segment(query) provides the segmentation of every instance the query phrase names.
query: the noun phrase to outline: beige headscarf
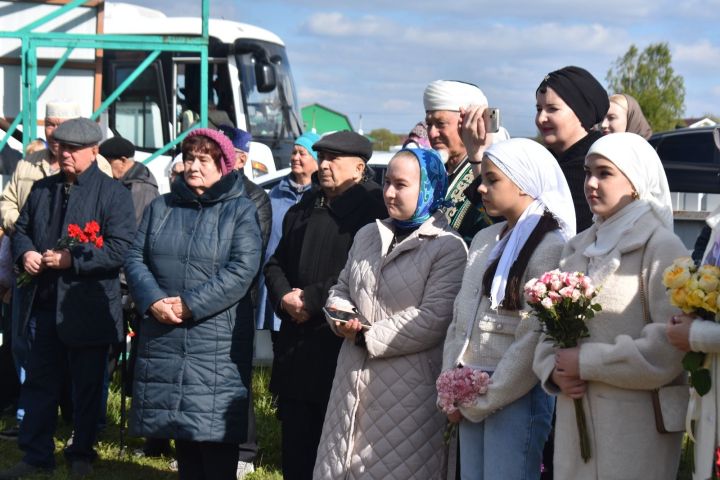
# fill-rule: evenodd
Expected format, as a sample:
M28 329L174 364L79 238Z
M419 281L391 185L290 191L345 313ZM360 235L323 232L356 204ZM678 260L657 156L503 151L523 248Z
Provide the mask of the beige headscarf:
M639 104L635 98L628 94L617 94L625 98L627 103L627 110L625 107L622 103L613 99L614 95L610 97L610 101L620 106L624 110L626 109L626 115L627 121L626 132L638 134L647 140L652 136L652 129L644 115Z

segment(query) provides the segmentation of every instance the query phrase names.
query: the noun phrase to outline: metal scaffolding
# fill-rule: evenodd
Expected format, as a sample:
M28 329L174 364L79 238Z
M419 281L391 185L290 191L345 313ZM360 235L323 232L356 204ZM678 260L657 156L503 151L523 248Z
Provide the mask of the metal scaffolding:
M75 49L97 49L146 51L150 52L146 59L113 92L108 94L100 106L96 106L90 119L96 120L145 70L163 52L168 51L197 53L200 57L200 92L208 91L209 0L202 0L201 29L201 36L163 35L95 34L79 34L48 32L38 32L36 29L78 7L87 6L102 8L104 0L69 0L65 5L13 32L0 32L0 38L18 38L21 43L21 110L9 127L5 135L0 142L1 151L21 122L23 131L23 150L32 139L37 127L37 101L53 80ZM42 84L38 85L38 66L37 49L42 47L65 48L65 52L60 57L48 73ZM158 156L167 152L184 139L189 131L185 131L144 160L146 164ZM199 126L207 126L208 97L201 94L199 98L200 115Z

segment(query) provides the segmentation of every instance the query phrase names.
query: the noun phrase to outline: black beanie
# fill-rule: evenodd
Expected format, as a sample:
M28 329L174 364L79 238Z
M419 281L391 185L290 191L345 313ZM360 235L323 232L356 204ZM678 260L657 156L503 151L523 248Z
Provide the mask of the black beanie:
M100 144L99 149L99 153L108 160L113 159L118 159L122 157L130 158L134 158L135 149L132 143L126 139L121 137L113 137Z
M593 75L583 68L572 66L568 66L547 74L536 91L536 93L548 87L560 96L576 115L585 129L589 131L594 126L603 120L609 108L609 101L607 92Z

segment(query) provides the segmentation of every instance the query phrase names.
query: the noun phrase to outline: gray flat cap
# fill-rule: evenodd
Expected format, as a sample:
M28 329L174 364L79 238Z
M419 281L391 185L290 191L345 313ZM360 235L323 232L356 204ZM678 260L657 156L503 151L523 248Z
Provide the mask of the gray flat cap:
M84 147L98 144L102 139L102 132L97 123L89 119L80 117L64 121L57 127L53 133L54 139L58 142L66 145Z

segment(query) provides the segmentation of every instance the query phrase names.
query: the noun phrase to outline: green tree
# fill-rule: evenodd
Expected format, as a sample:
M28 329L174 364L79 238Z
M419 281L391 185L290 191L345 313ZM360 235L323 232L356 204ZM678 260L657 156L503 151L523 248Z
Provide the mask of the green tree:
M383 128L375 129L369 132L369 136L372 137L373 143L373 149L379 151L384 151L388 150L393 146L398 145L402 143L402 136L391 132L390 130Z
M613 67L609 70L606 78L609 90L614 93L626 93L636 98L653 130L657 132L672 129L679 123L684 111L685 90L683 77L675 72L671 65L672 60L669 45L665 43L657 43L648 45L641 53L635 45L631 45L628 51L616 60Z

